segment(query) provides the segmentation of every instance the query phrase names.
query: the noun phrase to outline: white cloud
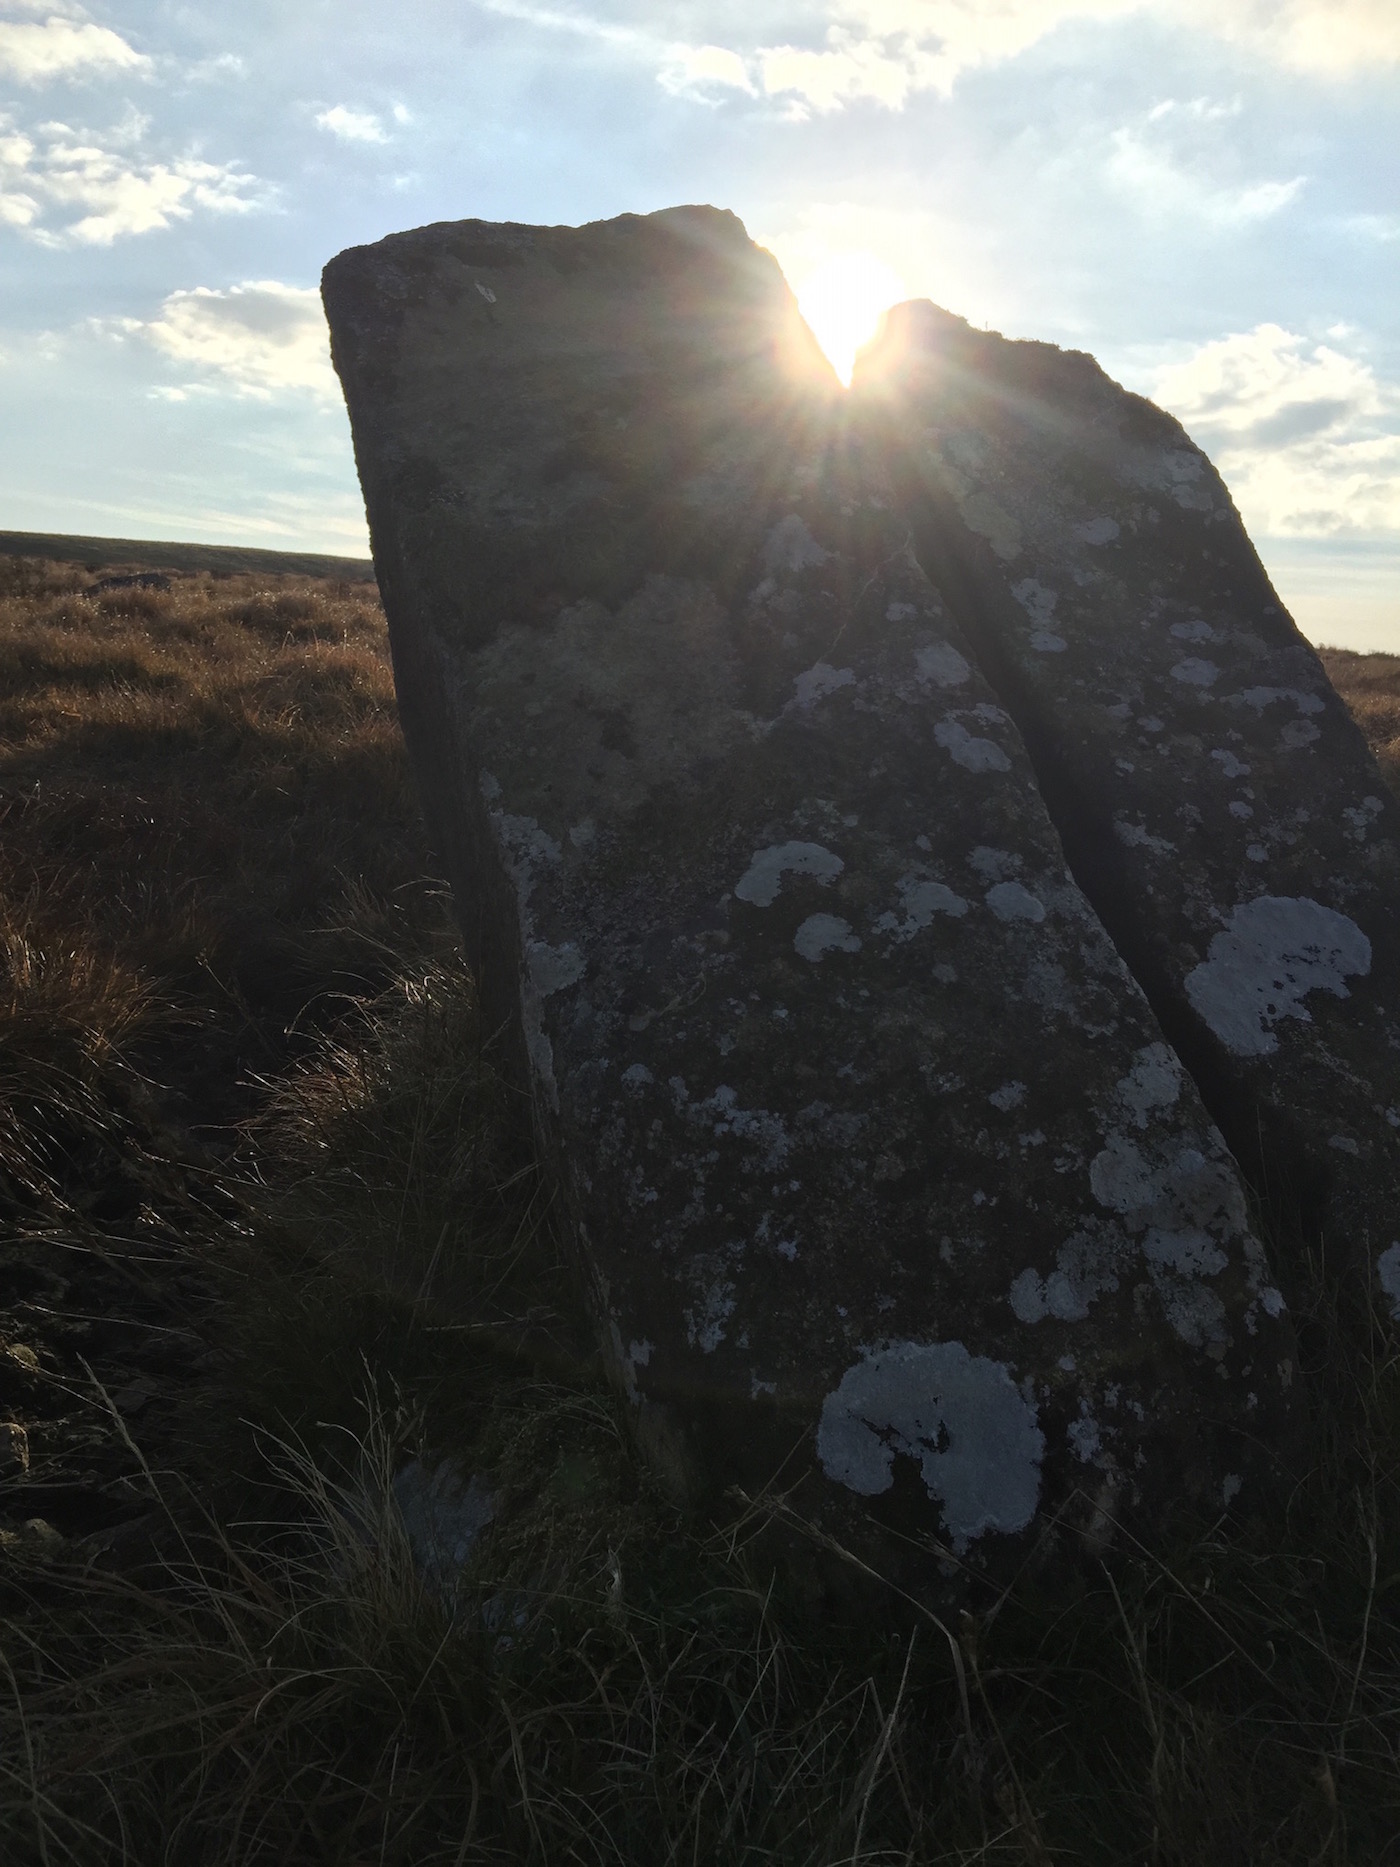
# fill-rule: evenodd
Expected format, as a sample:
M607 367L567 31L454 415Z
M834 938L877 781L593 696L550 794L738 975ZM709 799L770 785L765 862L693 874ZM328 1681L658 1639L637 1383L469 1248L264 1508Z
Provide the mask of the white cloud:
M1221 229L1270 218L1291 204L1306 183L1302 175L1285 180L1264 180L1225 186L1211 174L1213 145L1195 138L1195 147L1170 134L1177 125L1197 132L1229 113L1190 106L1181 118L1167 114L1178 107L1171 100L1154 108L1141 126L1124 126L1113 133L1106 171L1110 183L1133 197L1146 212L1163 215L1186 215Z
M254 178L232 165L217 165L192 156L163 161L144 161L130 151L146 131L146 120L132 113L104 136L52 122L37 126L32 134L16 129L8 119L0 119L0 222L24 229L43 244L109 245L117 238L163 229L197 211L241 214L258 206Z
M809 109L825 113L867 99L895 111L902 109L912 93L928 89L947 93L957 72L943 52L926 49L911 34L890 38L862 37L858 31L839 25L829 28L826 49L816 50L785 45L760 49L756 62L766 94L791 99L793 116L805 116Z
M28 184L28 173L34 153L34 144L26 135L14 129L7 120L0 120L0 224L16 227L29 227L41 213L40 203Z
M50 8L50 16L42 21L0 21L0 71L23 84L37 85L56 78L80 74L110 74L151 70L153 61L138 52L117 33L108 28L59 16L58 10Z
M824 36L818 44L670 45L660 56L659 81L676 94L709 96L714 85L780 100L795 119L868 101L898 112L916 93L948 94L964 73L1015 57L1063 25L1147 15L1244 45L1256 53L1315 75L1341 76L1400 59L1400 7L1395 0L832 0L824 9ZM488 0L491 10L547 27L607 36L607 29L583 16L553 13L509 0ZM1190 112L1198 105L1172 106Z
M1381 63L1400 62L1400 10L1392 0L1227 0L1218 6L1210 0L1190 0L1191 17L1228 39L1241 42L1297 69L1321 75L1344 76Z
M714 88L738 90L753 95L756 88L741 57L732 50L712 45L694 47L681 44L671 48L661 66L658 77L663 87L671 93L710 101Z
M1400 215L1386 216L1368 213L1360 213L1347 217L1342 223L1343 229L1357 238L1378 243L1389 243L1400 239Z
M248 68L244 59L236 54L226 53L205 59L185 68L183 74L186 81L193 83L212 83L220 80L241 78L247 76Z
M380 120L374 113L356 111L342 105L336 105L317 114L315 121L317 127L328 132L342 141L381 144L389 140Z
M1194 437L1214 455L1249 526L1258 533L1280 536L1326 536L1400 531L1400 388L1381 383L1365 359L1269 323L1205 344L1188 358L1161 371L1154 387L1154 398L1180 417Z
M627 27L615 25L588 14L534 5L528 0L479 0L482 10L546 30L562 31L599 42L631 47L658 44L646 35Z
M273 281L254 281L222 291L201 287L168 295L157 319L124 325L125 332L142 335L168 358L216 378L240 393L266 399L292 389L335 399L340 393L330 362L328 334L319 294L314 288L300 288ZM179 400L201 383L167 387L165 395Z

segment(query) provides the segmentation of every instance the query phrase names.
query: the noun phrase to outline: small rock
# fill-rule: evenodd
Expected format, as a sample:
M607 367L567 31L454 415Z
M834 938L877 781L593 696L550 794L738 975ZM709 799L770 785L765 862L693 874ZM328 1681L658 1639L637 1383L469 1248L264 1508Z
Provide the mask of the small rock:
M475 1474L465 1477L457 1463L445 1460L431 1471L417 1458L397 1472L391 1487L403 1521L414 1562L431 1589L449 1596L482 1531L495 1519L496 1503L484 1480Z
M15 1421L2 1421L0 1425L0 1475L11 1476L16 1473L28 1473L30 1461L27 1429Z
M112 1402L119 1412L128 1417L138 1414L155 1395L158 1390L144 1378L138 1378L112 1394Z

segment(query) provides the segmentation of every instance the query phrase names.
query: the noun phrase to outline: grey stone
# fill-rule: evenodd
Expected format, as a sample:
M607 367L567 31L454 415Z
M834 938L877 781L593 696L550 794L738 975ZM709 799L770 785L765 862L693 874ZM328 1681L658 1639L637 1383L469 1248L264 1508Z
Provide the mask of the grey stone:
M978 331L926 302L897 307L856 375L857 400L889 453L922 560L945 582L1000 697L1022 730L1072 864L1262 1200L1286 1270L1300 1248L1320 1246L1357 1289L1375 1290L1400 1224L1400 811L1355 724L1270 584L1218 473L1172 417L1112 382L1089 356Z
M1240 1488L1261 1495L1289 1406L1292 1341L1227 1150L1099 921L1070 875L1021 739L909 545L884 468L861 445L774 264L727 214L689 208L570 230L460 224L397 237L332 261L324 287L390 623L405 730L487 1003L514 1022L541 1143L612 1370L651 1454L691 1496L779 1481L823 1528L898 1561L882 1522L927 1534L969 1565L1015 1560L1047 1524L1100 1537L1117 1518L1154 1534L1179 1504L1216 1513Z
M391 1487L415 1566L430 1588L448 1600L483 1531L495 1520L496 1499L479 1474L465 1474L452 1460L443 1460L431 1469L415 1458L394 1474Z

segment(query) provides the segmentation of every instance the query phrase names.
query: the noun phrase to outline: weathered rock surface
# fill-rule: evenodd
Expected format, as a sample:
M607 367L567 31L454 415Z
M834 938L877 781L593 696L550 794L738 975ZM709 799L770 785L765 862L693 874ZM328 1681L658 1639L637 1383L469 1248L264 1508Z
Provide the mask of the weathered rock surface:
M924 302L897 308L857 376L857 398L885 439L923 561L936 563L999 693L1023 731L1071 862L1265 1204L1283 1248L1314 1242L1372 1286L1400 1254L1400 812L1357 727L1270 585L1219 475L1174 419L1113 383L1088 356L986 334Z
M454 224L342 254L324 288L391 628L405 730L484 990L517 1019L538 1124L617 1379L636 1403L643 1440L691 1488L791 1483L816 1521L857 1540L883 1518L935 1535L968 1563L995 1562L1052 1519L1103 1538L1116 1517L1151 1532L1180 1501L1212 1512L1264 1479L1288 1404L1291 1341L1229 1154L1066 863L1023 746L892 513L890 484L851 436L776 266L727 214L689 208L574 230Z

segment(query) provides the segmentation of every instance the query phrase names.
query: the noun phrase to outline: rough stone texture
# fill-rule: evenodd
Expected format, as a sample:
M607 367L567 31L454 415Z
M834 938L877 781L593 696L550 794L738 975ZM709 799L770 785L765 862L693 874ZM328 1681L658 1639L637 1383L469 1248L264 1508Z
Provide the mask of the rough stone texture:
M1258 1496L1288 1404L1291 1340L1229 1156L1140 993L1070 875L1020 738L909 548L888 481L855 441L775 265L728 215L693 208L570 230L456 224L398 237L334 260L324 282L393 640L405 729L487 997L516 1013L543 1151L592 1293L607 1354L652 1453L692 1492L783 1478L817 1522L859 1543L882 1519L936 1536L957 1558L996 1565L1051 1518L1103 1540L1117 1517L1154 1530L1179 1502L1215 1513L1247 1482Z
M888 446L923 562L935 562L1000 696L1023 731L1071 862L1267 1207L1285 1261L1299 1243L1324 1243L1329 1259L1372 1290L1400 1255L1400 813L1357 727L1270 585L1219 475L1174 419L1113 383L1088 356L980 332L926 302L897 308L857 376L857 397Z

